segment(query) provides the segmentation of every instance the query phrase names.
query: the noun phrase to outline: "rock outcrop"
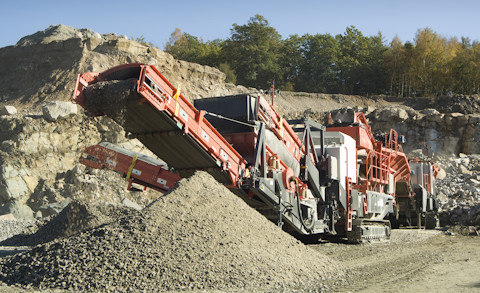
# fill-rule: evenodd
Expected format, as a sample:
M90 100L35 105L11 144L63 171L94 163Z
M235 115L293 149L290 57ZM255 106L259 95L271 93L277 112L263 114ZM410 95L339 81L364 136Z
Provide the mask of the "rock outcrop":
M430 154L457 154L461 153L470 154L476 154L480 153L480 113L473 114L451 113L441 113L434 109L430 108L419 111L409 108L404 109L396 107L384 107L374 110L368 117L371 121L372 130L378 133L385 133L391 128L395 129L399 134L406 137L405 149L407 152L424 145L428 146Z
M124 36L119 36L112 34L101 35L88 29L76 29L63 25L57 25L23 38L14 46L0 48L0 103L15 106L19 109L29 108L33 107L38 109L46 101L68 101L72 96L77 74L85 72L101 72L109 68L120 64L136 62L154 65L176 86L181 85L182 93L189 99L245 92L246 88L225 83L225 74L217 69L183 61L176 60L169 54L157 48L143 45Z
M53 101L55 102L50 102L43 105L42 109L44 118L48 121L51 122L55 121L59 119L64 119L69 118L77 114L77 106L74 102L57 101Z
M77 162L82 154L82 148L104 141L109 141L152 156L137 140L126 140L123 129L110 119L106 117L93 118L81 113L76 114L77 106L70 102L47 102L43 108L43 113L18 114L0 117L0 161L2 165L0 169L0 214L12 213L16 218L20 219L47 216L57 214L73 199L79 199L89 202L120 203L126 199L142 206L160 194L154 192L140 195L133 192L125 191L126 185L123 179L112 171L104 170L91 170Z

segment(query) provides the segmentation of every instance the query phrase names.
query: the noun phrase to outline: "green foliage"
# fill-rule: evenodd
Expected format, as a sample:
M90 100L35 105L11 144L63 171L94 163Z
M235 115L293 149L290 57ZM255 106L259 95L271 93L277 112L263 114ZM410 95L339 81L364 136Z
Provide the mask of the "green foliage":
M339 86L337 77L339 53L339 44L335 38L328 34L322 35L317 34L313 36L309 35L304 36L301 52L303 59L299 67L299 77L297 81L296 88L297 90L309 92L333 92L338 90Z
M347 27L346 32L342 35L335 36L339 46L339 56L337 62L337 70L340 81L339 86L339 91L348 94L359 94L378 93L379 89L383 88L385 84L384 79L384 67L383 69L385 47L383 44L383 38L380 32L377 36L370 37L366 37L357 29L353 26Z
M414 75L415 87L424 94L432 94L439 93L445 86L445 67L448 62L447 40L441 37L430 29L426 28L418 31L415 40L415 51L413 63L412 63Z
M178 59L216 67L226 74L227 82L236 83L261 89L269 88L271 81L275 80L276 87L282 90L352 94L379 94L388 93L399 96L438 95L453 92L468 94L480 93L480 44L463 37L460 42L455 38L447 39L427 28L418 31L413 43L409 42L403 43L397 36L387 46L381 33L373 36L365 36L354 26L347 27L344 33L334 36L329 34L303 35L293 35L283 40L275 28L271 27L266 19L260 15L254 15L245 25L232 24L230 37L225 40L204 41L177 28L172 34L164 49ZM141 43L149 45L142 36L136 39Z
M155 45L151 42L147 42L144 36L142 35L138 37L131 37L131 39L145 46L154 47L158 47Z
M209 66L218 66L220 63L219 57L221 52L221 48L223 41L217 40L206 42L198 38L187 33L182 33L180 29L176 28L165 47L165 51L173 55L177 59L183 60Z
M440 36L428 28L418 30L413 44L408 42L404 44L397 38L393 40L385 55L385 66L389 79L390 92L399 96L432 95L442 95L451 92L468 94L479 93L479 86L480 76L477 71L480 65L479 51L474 48L469 39L463 37L461 43L455 38L448 39Z
M279 63L282 70L282 75L279 79L277 76L277 86L279 81L282 86L283 84L282 89L288 91L292 91L295 89L295 85L301 81L299 74L304 60L302 53L302 48L305 41L305 37L300 37L297 35L293 35L287 39L282 42L280 52L281 50Z
M218 67L218 69L224 73L225 73L226 77L226 80L224 81L231 83L236 84L236 76L234 71L230 66L228 63L221 63Z
M241 25L233 24L231 31L231 37L226 40L223 49L225 53L225 57L237 75L237 82L243 85L259 88L267 88L272 79L277 79L281 77L280 54L280 50L282 42L281 37L275 29L269 26L268 21L263 17L259 15L254 15L246 25Z
M456 92L468 94L480 93L480 43L477 42L472 44L470 40L464 39L462 41L461 48L456 56L451 61L450 67L452 68L452 75L456 77L453 83L453 90Z
M381 34L373 37L365 37L353 26L348 28L343 35L332 36L328 34L306 35L300 38L296 35L284 42L296 44L298 54L294 60L300 59L294 64L298 64L295 68L296 78L295 89L300 91L317 92L358 94L375 93L385 85L383 61L385 49ZM284 50L287 54L291 54L289 50ZM284 59L288 59L287 55Z

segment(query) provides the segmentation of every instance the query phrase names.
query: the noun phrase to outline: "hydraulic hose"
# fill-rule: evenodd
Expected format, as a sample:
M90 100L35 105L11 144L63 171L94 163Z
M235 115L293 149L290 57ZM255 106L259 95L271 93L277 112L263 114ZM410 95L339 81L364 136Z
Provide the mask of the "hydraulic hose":
M296 179L295 181L297 196L297 206L299 217L299 219L302 225L306 230L307 232L311 232L315 223L313 219L313 214L311 224L307 226L303 218L301 210L300 196L299 187Z

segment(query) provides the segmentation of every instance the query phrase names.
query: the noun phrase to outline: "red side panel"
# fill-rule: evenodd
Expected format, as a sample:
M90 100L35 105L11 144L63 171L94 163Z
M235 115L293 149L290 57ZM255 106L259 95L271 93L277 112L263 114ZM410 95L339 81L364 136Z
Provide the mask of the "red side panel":
M180 178L178 174L170 172L161 162L132 152L113 145L101 143L103 144L91 146L84 149L84 152L89 156L79 159L81 163L90 167L100 169L105 168L115 171L139 184L159 190L164 191L171 189Z

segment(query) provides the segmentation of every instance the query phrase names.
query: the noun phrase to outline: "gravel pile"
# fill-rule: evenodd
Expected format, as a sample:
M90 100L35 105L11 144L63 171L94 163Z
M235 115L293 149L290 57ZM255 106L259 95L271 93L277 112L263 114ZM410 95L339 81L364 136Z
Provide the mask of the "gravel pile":
M114 221L72 236L37 246L33 250L0 260L0 281L9 284L29 285L38 288L60 288L69 290L90 291L94 290L109 291L227 290L268 291L289 290L318 290L323 288L322 281L335 275L342 274L343 270L340 265L326 256L307 247L274 225L206 173L198 172L189 179L182 179L173 191L154 202L141 213L133 213Z
M58 215L51 217L42 219L27 227L28 228L21 231L17 230L13 237L0 242L1 246L33 246L49 242L63 237L67 237L98 226L104 224L112 222L120 217L134 214L138 211L123 205L86 203L78 200L74 200L67 205Z

